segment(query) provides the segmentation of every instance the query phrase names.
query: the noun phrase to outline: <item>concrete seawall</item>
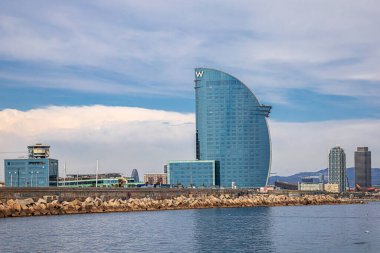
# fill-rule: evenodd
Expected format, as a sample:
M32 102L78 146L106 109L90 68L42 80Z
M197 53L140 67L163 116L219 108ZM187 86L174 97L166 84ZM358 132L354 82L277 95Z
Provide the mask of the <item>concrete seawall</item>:
M13 188L7 187L5 188L0 188L0 201L6 201L10 199L22 199L29 198L38 199L44 196L57 196L59 201L60 200L70 201L75 199L79 200L83 200L89 197L96 198L96 197L108 200L117 198L121 199L136 198L134 199L149 198L157 200L164 199L170 199L181 196L188 196L190 195L195 197L202 196L213 195L228 194L231 196L241 196L256 193L256 191L251 189L189 189L167 188L65 188L58 187L25 188Z

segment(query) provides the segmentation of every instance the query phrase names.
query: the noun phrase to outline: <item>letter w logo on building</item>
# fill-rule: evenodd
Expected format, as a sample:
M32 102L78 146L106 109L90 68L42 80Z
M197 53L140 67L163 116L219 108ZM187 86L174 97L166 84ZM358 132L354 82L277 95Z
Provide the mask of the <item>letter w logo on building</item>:
M199 78L203 77L204 72L202 71L196 71L195 74L196 72L196 77Z

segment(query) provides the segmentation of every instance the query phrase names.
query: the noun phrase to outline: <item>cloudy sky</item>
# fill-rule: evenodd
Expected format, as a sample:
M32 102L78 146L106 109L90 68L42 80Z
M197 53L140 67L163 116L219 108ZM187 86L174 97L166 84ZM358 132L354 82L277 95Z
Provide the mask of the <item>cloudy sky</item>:
M164 162L171 159L194 159L194 111L193 68L198 67L210 67L230 73L248 85L263 103L273 106L269 123L272 136L273 152L272 171L280 175L288 175L298 171L314 171L327 167L328 149L337 144L346 149L348 166L353 166L353 152L357 146L368 146L372 151L373 167L380 167L379 131L380 127L380 2L375 0L297 1L130 1L121 0L97 1L15 1L0 1L0 159L24 156L26 149L27 145L39 142L50 144L52 157L67 162L68 173L92 173L95 169L96 159L100 160L101 172L118 172L130 174L133 168L137 168L140 173L162 171ZM0 168L0 180L4 179L2 162Z

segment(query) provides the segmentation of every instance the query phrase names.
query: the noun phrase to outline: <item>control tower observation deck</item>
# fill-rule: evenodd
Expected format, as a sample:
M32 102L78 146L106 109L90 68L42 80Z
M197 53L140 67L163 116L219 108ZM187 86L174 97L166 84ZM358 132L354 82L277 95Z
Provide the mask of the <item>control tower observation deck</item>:
M34 159L49 158L50 154L50 146L48 145L44 145L39 143L34 145L28 146L28 158L30 159Z

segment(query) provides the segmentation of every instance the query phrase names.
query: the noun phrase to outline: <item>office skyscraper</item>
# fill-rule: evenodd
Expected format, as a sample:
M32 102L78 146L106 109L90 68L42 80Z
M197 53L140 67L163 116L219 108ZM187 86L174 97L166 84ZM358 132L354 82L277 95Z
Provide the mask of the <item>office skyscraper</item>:
M196 160L216 160L216 184L225 187L231 187L232 182L235 182L238 187L260 187L266 185L270 169L271 155L271 149L270 138L267 121L271 107L267 106L261 105L252 91L243 83L236 78L226 73L217 70L205 68L195 68L196 117Z
M361 186L362 187L371 187L371 151L368 150L368 147L358 147L356 152L355 153L355 184L357 184Z
M339 192L344 192L346 189L346 184L347 180L346 175L346 156L344 151L341 147L337 146L331 149L329 155L329 163L328 178L328 182L331 184L338 184L338 188Z

